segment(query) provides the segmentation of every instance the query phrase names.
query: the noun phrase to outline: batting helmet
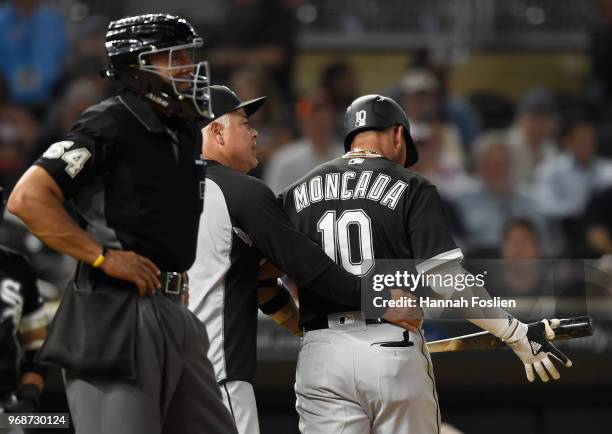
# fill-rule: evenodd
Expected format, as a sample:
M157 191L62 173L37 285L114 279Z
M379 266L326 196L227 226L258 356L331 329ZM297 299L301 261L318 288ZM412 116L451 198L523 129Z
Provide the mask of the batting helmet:
M175 16L163 14L148 14L129 17L110 22L106 36L106 47L109 63L106 76L117 80L121 87L127 88L144 96L154 103L162 111L184 117L192 117L211 116L208 64L202 61L196 63L175 65L173 61L175 53L180 50L195 50L203 46L203 42L192 26L185 20ZM160 53L168 54L168 65L164 68L150 64L148 56ZM190 68L192 72L188 78L168 76L174 70L185 70Z
M404 135L406 143L406 160L404 166L409 167L418 161L418 152L410 134L409 122L407 116L402 108L393 99L379 95L366 95L355 99L346 110L344 122L345 132L344 145L345 151L349 151L351 146L352 141L356 134L368 130L383 130L399 124L404 127Z

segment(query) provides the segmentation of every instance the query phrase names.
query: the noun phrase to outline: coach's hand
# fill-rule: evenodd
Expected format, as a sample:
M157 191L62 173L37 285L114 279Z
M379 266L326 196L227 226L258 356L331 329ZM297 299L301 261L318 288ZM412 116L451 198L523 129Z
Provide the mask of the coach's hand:
M112 250L106 252L104 262L100 268L108 276L134 283L137 286L140 297L144 296L147 292L152 294L161 287L159 277L160 271L157 267L151 260L132 251Z
M404 301L408 299L412 299L415 300L415 307L389 307L383 316L384 320L416 333L422 324L423 312L416 304L417 299L411 294L405 292L399 289L389 289L390 299L397 301Z
M554 338L555 334L548 320L544 319L542 321L529 325L525 336L512 343L508 343L511 348L524 364L527 378L531 383L535 378L534 369L543 382L547 382L551 375L554 380L560 379L560 374L549 357L553 357L566 367L571 367L572 363L567 356L560 351L550 340ZM552 323L559 321L552 319Z

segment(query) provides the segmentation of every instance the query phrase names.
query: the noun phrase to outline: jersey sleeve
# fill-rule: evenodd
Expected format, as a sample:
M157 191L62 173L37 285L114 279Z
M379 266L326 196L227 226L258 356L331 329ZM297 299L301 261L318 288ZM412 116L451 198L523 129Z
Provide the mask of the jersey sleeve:
M420 189L407 210L407 223L408 237L416 264L416 268L419 273L424 273L447 261L462 258L463 254L453 240L448 224L445 211L436 188L432 185L426 185Z
M103 173L106 169L107 163L114 151L116 136L119 126L114 118L104 106L99 105L85 111L63 141L52 144L34 164L44 168L53 178L67 198L72 197L82 186L87 184L91 179Z
M294 227L271 190L261 182L253 178L249 181L248 188L241 189L240 198L235 198L232 212L236 217L242 227L254 241L254 245L265 257L295 280L301 288L315 292L328 299L350 306L359 306L361 299L361 288L359 279L337 266L323 251L320 247ZM328 291L332 287L335 291Z

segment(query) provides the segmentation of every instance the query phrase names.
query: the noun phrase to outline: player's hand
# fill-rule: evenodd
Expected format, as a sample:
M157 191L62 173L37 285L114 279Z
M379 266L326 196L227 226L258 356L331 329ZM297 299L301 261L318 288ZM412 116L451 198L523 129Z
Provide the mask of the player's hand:
M104 262L100 268L108 276L134 283L137 286L139 295L144 296L147 292L152 294L161 287L159 277L160 271L157 267L151 260L132 251L112 250L107 250Z
M531 383L535 379L534 370L543 382L549 381L551 375L554 380L560 379L560 375L550 358L551 356L568 368L572 366L572 361L556 347L550 341L555 335L551 325L555 325L558 320L544 320L533 324L529 324L526 335L509 345L524 364L527 378Z
M389 307L382 318L391 323L413 332L417 332L422 324L423 311L417 306L413 307ZM407 298L418 300L414 296L399 289L391 289L389 292L391 300L404 300Z

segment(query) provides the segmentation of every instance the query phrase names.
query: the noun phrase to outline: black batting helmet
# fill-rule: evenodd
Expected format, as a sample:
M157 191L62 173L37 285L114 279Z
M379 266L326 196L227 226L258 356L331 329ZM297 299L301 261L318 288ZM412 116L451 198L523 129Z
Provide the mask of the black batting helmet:
M163 14L147 14L123 18L110 22L106 35L106 47L109 63L109 67L106 75L117 80L121 86L143 95L155 104L160 110L181 116L198 118L202 116L211 116L208 64L203 61L188 64L174 65L172 56L179 50L195 50L202 47L203 41L192 26L184 18ZM168 54L168 65L163 68L150 64L148 56L160 53ZM169 77L161 70L183 70L191 67L191 75L187 78Z
M409 122L406 114L399 104L390 98L379 95L365 95L354 100L346 110L344 122L345 132L344 145L345 151L349 151L351 146L352 141L355 135L363 131L370 130L383 130L399 124L404 127L404 135L407 147L406 154L406 160L404 166L409 167L418 161L418 152L410 134Z

